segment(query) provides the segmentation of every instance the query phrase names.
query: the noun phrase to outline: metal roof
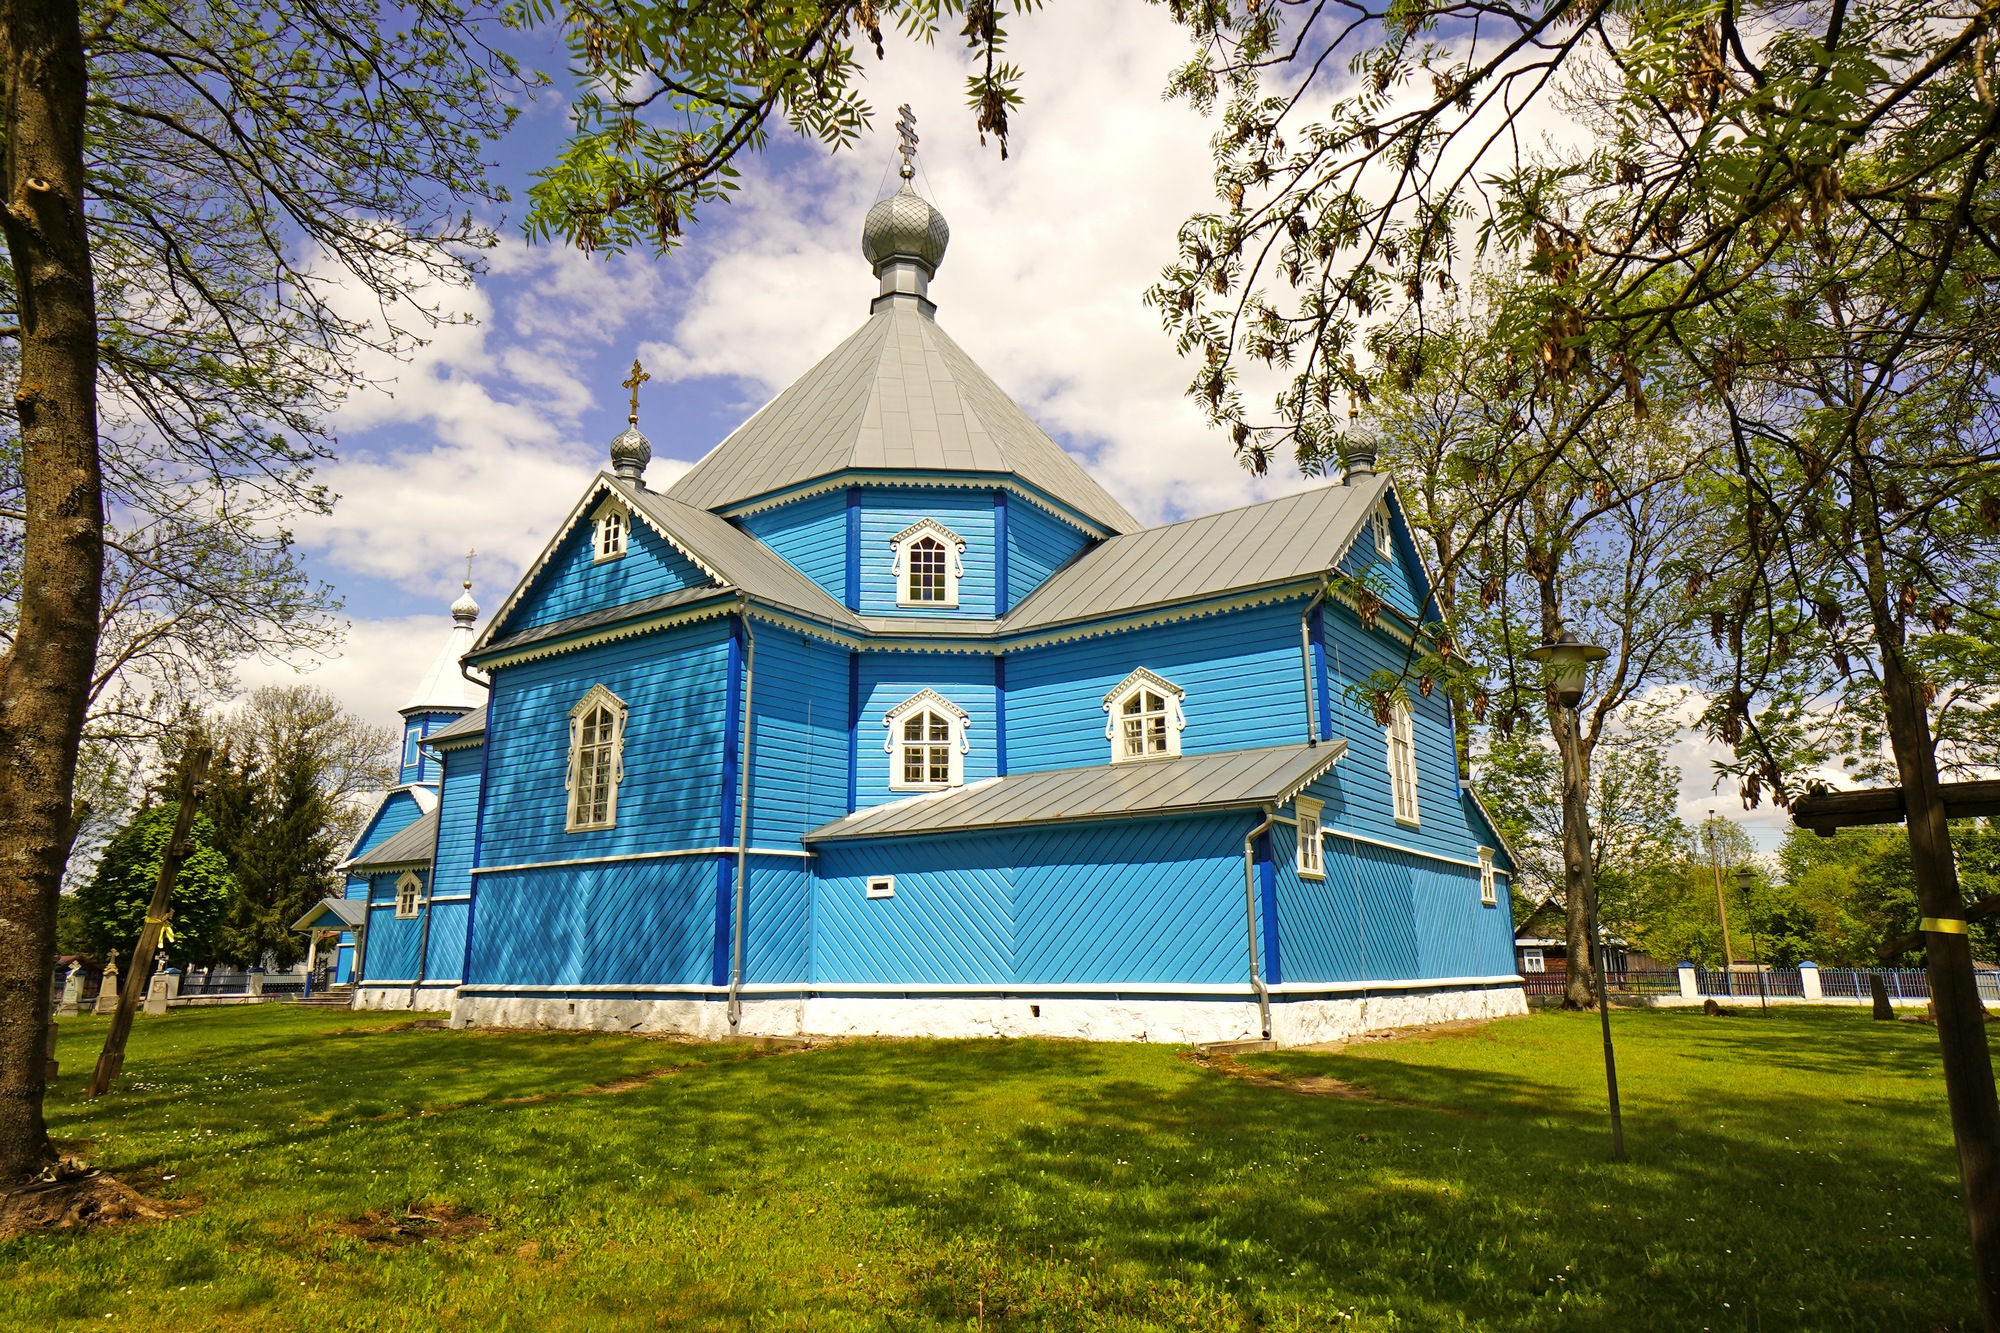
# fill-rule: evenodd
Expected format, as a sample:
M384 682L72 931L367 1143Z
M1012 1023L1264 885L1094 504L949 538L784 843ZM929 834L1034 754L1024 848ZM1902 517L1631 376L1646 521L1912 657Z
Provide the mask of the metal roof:
M377 873L388 869L430 864L435 849L439 820L439 810L434 807L428 812L369 852L346 863L345 869L362 874Z
M728 595L731 590L714 584L705 584L532 626L488 643L479 650L483 653L505 652L532 644L563 638L642 616L661 613L684 606Z
M425 738L425 745L435 745L439 743L464 740L485 735L487 707L483 703L475 709Z
M362 899L328 898L317 904L290 927L295 931L307 931L317 929L350 929L365 924L369 905Z
M1333 567L1391 485L1387 476L1376 474L1351 484L1335 483L1269 501L1109 538L1057 571L1000 622L1003 633L1179 602L1318 575Z
M486 694L485 686L467 679L460 671L460 660L476 639L475 624L479 609L468 589L452 606L453 624L426 673L407 703L400 709L400 713L462 711L482 704Z
M1232 809L1283 803L1330 768L1346 753L1346 740L1335 739L1313 746L1306 743L1013 775L859 811L805 834L806 842L862 839L1177 812Z
M906 304L892 302L717 446L666 491L669 498L703 510L717 509L851 469L897 469L1012 474L1113 532L1135 530L1139 523L1027 415L928 317Z

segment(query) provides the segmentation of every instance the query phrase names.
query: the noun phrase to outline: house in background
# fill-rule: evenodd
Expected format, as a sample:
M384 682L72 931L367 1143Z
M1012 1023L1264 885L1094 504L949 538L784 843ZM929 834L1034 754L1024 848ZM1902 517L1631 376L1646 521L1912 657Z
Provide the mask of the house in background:
M346 866L368 914L356 1004L449 1010L453 1022L758 1034L1015 1034L1182 1041L1261 1037L1308 1043L1375 1027L1521 1012L1504 844L1459 779L1449 701L1416 687L1377 714L1359 695L1373 672L1399 672L1438 632L1423 570L1391 484L1358 455L1340 483L1184 522L1145 528L1016 406L940 327L928 292L949 240L944 219L912 189L907 163L901 190L869 211L862 242L879 287L860 328L662 493L644 483L651 447L633 423L484 632L448 650L491 689L415 701L403 778Z

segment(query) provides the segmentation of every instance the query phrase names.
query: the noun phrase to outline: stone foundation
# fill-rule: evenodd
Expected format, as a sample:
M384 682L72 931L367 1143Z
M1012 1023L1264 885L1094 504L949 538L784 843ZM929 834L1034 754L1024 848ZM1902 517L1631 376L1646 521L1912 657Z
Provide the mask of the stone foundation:
M357 1010L451 1012L457 996L457 982L445 983L427 983L419 987L414 997L409 984L370 986L364 983L353 992L352 1007Z
M1258 1007L1253 999L1125 996L946 995L925 997L822 994L744 997L741 1026L731 1031L724 997L719 993L641 998L494 994L460 995L451 1007L451 1026L664 1032L706 1040L737 1036L808 1037L1037 1037L1188 1044L1256 1039L1262 1035ZM1527 1014L1528 1006L1518 983L1296 996L1272 996L1273 1040L1288 1046L1337 1041L1372 1031L1444 1022Z

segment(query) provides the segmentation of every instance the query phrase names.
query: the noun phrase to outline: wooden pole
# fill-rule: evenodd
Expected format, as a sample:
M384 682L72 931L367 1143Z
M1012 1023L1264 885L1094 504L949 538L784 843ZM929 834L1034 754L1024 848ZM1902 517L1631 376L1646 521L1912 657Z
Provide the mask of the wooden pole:
M188 841L199 789L211 760L211 747L201 742L186 755L179 782L177 812L172 835L164 852L151 903L132 956L132 964L118 995L118 1004L86 1095L94 1098L106 1092L120 1070L133 1018L149 980L150 962L157 949L161 933L170 917L171 892L189 848Z

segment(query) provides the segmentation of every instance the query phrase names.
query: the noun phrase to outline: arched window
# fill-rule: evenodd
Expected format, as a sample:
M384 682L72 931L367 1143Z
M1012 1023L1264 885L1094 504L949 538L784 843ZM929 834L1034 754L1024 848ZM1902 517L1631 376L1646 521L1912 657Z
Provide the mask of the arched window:
M1182 734L1186 724L1182 705L1186 693L1169 681L1144 668L1137 669L1104 697L1103 710L1108 714L1105 735L1111 743L1112 763L1180 755Z
M630 514L615 497L607 497L593 514L594 530L593 562L601 562L620 557L626 553L631 522Z
M627 713L626 704L602 685L596 685L573 707L570 717L571 748L567 782L568 798L567 832L612 827L616 821L617 790L622 778L622 752Z
M894 553L894 572L897 582L897 602L898 606L956 608L958 604L958 584L963 575L964 540L934 520L925 519L899 533L891 542Z
M891 709L884 717L886 751L890 757L889 789L909 792L942 790L963 784L963 756L969 749L968 714L936 692L927 689Z
M421 879L414 871L406 871L396 882L395 915L396 919L411 919L418 915L419 896L421 887Z

